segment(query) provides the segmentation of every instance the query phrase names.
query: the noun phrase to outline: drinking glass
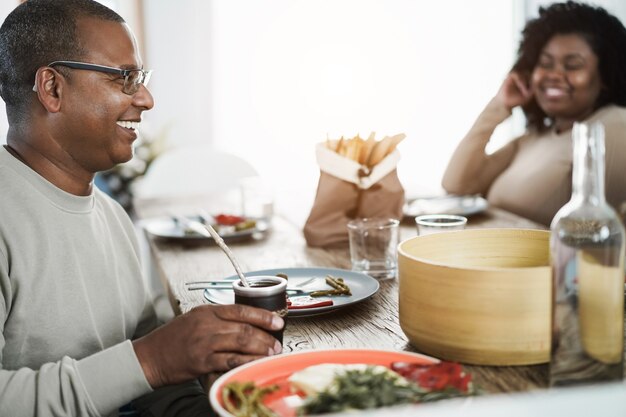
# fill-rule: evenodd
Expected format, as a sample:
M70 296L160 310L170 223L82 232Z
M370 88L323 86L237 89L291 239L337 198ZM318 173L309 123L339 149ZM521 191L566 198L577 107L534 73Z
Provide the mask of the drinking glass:
M397 247L399 243L399 221L395 219L383 218L364 218L350 221L347 226L349 231L350 253L352 266L352 270L362 272L376 278L383 279L395 277L397 272Z
M457 230L463 230L467 222L467 218L463 216L444 214L431 214L418 216L415 219L418 235L422 236L425 235L442 232Z

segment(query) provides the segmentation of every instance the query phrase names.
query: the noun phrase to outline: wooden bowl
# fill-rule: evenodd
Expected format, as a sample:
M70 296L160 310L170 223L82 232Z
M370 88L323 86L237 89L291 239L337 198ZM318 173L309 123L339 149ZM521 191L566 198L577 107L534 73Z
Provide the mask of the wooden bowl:
M474 229L420 236L406 240L399 245L398 255L399 269L399 310L400 326L411 342L419 351L442 359L471 364L492 365L525 365L549 362L551 301L551 277L549 265L549 231L514 229Z

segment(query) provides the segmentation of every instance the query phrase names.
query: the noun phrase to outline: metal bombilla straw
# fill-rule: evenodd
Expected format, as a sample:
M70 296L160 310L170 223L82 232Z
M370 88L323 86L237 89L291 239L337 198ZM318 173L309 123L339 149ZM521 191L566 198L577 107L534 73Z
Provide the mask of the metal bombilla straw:
M204 223L203 225L217 244L223 251L229 259L245 287L249 287L249 284L242 271L237 261L229 247L227 246L222 238L209 223Z
M227 246L222 238L209 223L189 219L183 216L172 216L175 221L179 222L189 229L203 236L212 237L225 254L226 254L241 280L242 284L246 287L250 286L245 277L237 261L229 247ZM206 218L204 215L202 218Z

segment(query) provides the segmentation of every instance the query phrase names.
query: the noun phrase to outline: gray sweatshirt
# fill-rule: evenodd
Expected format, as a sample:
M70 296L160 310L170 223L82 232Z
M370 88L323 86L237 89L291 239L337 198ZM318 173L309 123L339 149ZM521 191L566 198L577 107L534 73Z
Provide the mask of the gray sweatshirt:
M10 154L0 145L0 416L85 416L116 415L119 407L152 390L145 377L129 340L146 333L156 326L156 316L141 277L139 255L132 224L120 206L96 188L91 195L84 197L69 194L55 187Z

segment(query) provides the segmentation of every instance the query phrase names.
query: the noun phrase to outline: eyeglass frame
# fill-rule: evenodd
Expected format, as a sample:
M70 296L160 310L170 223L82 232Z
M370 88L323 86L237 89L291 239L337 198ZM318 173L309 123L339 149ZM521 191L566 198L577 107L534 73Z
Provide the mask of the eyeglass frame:
M47 65L49 67L53 67L57 65L63 66L74 69L89 70L106 73L119 75L124 77L124 85L121 91L128 95L133 95L138 91L139 85L144 85L146 87L150 79L153 70L145 70L141 68L129 69L125 69L95 64L73 61L55 61ZM127 90L132 87L127 86L129 78L132 72L136 72L138 71L141 73L141 77L138 82L133 83L132 86L135 90ZM37 91L35 83L32 91Z

